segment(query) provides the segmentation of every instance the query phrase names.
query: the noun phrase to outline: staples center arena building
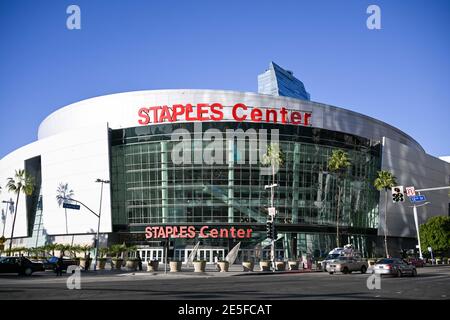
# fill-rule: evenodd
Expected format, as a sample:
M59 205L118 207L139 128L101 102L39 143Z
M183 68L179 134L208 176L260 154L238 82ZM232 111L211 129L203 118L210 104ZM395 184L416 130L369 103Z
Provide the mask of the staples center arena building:
M199 256L212 262L215 255L222 257L240 241L239 261L260 255L265 258L269 252L266 228L271 192L265 186L272 183L272 174L262 174L261 161L250 161L252 154L262 155L261 134L266 133L270 142L277 137L284 161L275 175L276 184L274 200L277 235L276 257L322 256L336 246L336 214L338 181L327 169L327 162L333 150L342 149L350 155L351 165L341 183L342 187L339 223L340 244L352 243L366 256L383 255L382 240L386 231L384 224L384 196L372 186L377 173L381 169L393 172L399 184L419 188L449 185L450 164L427 154L413 138L393 126L356 112L312 101L303 84L289 72L271 62L269 69L258 76L258 93L211 90L157 90L120 93L87 99L62 108L49 115L39 126L38 140L7 155L0 162L0 180L3 184L18 169L23 169L34 178L34 190L31 196L20 195L13 240L13 246L37 247L48 243L93 244L99 220L86 207L99 214L101 205L100 238L102 246L118 243L136 244L144 260L163 257L163 239L170 236L168 257L185 260L195 244L200 241ZM393 204L389 194L387 212L389 244L392 254L397 255L401 249L412 249L417 244L413 213L408 202ZM423 223L432 215L449 215L449 196L445 190L426 194L429 205L419 208L419 223ZM64 208L56 199L59 184L66 184L72 192L73 204L82 204L79 210ZM1 203L5 238L11 235L14 205ZM16 195L2 188L1 201L16 201ZM234 137L235 132L245 134L245 140ZM109 184L95 183L97 179L108 180ZM207 154L217 160L206 159Z

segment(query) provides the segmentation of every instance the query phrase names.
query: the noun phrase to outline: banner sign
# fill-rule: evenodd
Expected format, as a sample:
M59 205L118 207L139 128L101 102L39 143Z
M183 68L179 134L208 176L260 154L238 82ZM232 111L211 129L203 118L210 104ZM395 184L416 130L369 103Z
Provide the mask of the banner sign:
M220 121L229 119L239 122L245 121L290 124L305 126L311 126L311 121L312 113L303 111L291 110L284 107L278 108L267 108L251 107L242 103L238 103L231 107L225 106L219 103L199 103L196 105L189 104L183 105L181 104L145 107L138 109L139 125L147 125L151 123L159 123L183 121Z
M250 228L237 228L233 227L227 228L211 228L208 226L203 226L198 229L194 226L147 226L145 229L145 235L146 239L173 238L187 238L191 239L196 237L197 233L198 233L199 238L236 238L240 239L247 238L251 238L253 230Z

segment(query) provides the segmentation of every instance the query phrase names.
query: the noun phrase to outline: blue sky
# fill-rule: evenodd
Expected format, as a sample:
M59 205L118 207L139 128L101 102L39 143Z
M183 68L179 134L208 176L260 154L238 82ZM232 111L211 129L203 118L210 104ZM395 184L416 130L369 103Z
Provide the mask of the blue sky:
M414 137L431 154L437 156L450 155L450 1L378 1L349 0L343 1L244 1L232 0L220 1L190 0L180 1L58 0L48 1L0 0L0 157L36 139L39 124L47 115L65 105L90 97L118 92L148 89L179 88L225 89L244 91L257 91L257 74L264 71L272 60L291 71L304 82L314 101L327 103L363 113L394 125ZM71 3L81 7L82 30L67 30L66 25L66 9ZM381 7L381 30L370 30L366 28L367 8L371 3Z

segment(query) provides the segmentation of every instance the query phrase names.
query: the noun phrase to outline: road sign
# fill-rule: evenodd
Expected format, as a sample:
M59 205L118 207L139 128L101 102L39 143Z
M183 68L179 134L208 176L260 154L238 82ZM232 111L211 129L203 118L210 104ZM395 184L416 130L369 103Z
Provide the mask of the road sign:
M408 197L411 197L416 195L415 192L415 187L413 186L408 187L404 188L406 189L406 193Z
M80 210L80 205L73 204L67 203L63 203L63 208L69 209Z
M423 195L414 195L416 196L411 196L410 199L411 202L419 202L426 201L426 197Z
M276 212L276 211L275 207L269 207L268 210L269 215L274 216L275 216Z

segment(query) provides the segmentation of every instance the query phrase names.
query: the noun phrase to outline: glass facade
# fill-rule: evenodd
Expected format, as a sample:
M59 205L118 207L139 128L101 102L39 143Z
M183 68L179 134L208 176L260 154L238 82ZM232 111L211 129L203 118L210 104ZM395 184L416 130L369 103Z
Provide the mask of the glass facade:
M223 146L222 151L231 160L220 163L208 164L203 161L186 164L175 164L172 160L172 150L179 141L171 141L171 132L181 128L194 133L194 124L165 124L116 130L111 130L111 174L113 231L128 233L142 233L146 225L183 224L188 225L235 226L252 227L256 235L243 243L243 247L252 247L265 239L265 225L267 218L267 209L270 203L270 191L265 189L265 185L272 183L272 176L260 175L260 163L249 163L248 159L255 146L255 136L251 136L243 142L244 149L238 147L239 140L226 140L226 130L255 130L266 129L268 133L275 129L279 130L279 143L285 161L274 178L278 186L275 190L276 224L278 232L285 235L284 240L276 244L284 248L295 247L298 252L313 252L319 250L321 254L335 246L336 209L337 201L337 179L327 171L327 161L334 149L339 148L348 152L352 164L345 176L340 182L343 190L341 199L342 207L339 223L344 243L352 241L367 252L366 236L375 235L378 224L378 205L379 193L373 188L372 183L380 166L380 145L360 137L327 130L301 126L243 122L203 122L202 131L214 128L223 134L223 139L214 140ZM211 142L193 134L190 138L191 159L200 156ZM211 240L210 245L223 245L227 240Z
M270 65L268 70L262 74L258 75L258 93L263 94L267 94L275 96L283 96L290 97L302 100L310 100L310 94L306 90L304 86L303 82L296 78L291 71L286 70L282 68L273 62Z

